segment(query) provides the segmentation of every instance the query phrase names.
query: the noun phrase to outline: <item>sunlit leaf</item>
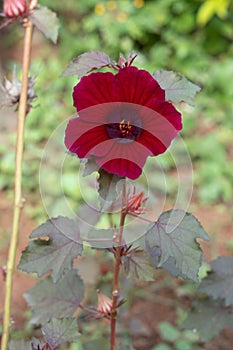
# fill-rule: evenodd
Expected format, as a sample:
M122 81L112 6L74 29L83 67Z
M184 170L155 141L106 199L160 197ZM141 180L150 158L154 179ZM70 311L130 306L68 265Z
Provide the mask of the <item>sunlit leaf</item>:
M31 322L37 324L48 322L50 319L55 318L71 317L76 309L78 308L83 298L84 294L84 286L83 282L77 274L77 270L73 270L66 273L64 277L55 284L50 277L46 278L31 289L24 295L25 298L32 310L32 317Z
M182 276L187 276L187 278L198 282L198 272L201 265L202 256L202 252L199 245L196 241L196 238L201 238L205 240L209 240L208 236L199 222L193 215L180 210L171 210L161 214L157 222L150 225L146 234L146 249L151 255L152 260L156 267L162 267L164 263L170 259L174 259L175 266L177 269L176 273ZM159 264L158 261L158 254L159 256Z
M51 270L51 276L54 282L56 282L63 275L65 271L71 269L74 258L82 254L83 247L80 243L80 235L78 223L66 217L60 217L49 220L34 230L30 236L32 238L38 238L35 240L31 241L26 249L22 252L22 256L18 268L29 273L32 272L36 273L39 277ZM49 240L43 239L39 239L41 237L49 237Z
M194 332L198 332L202 341L205 342L209 341L227 326L228 327L233 328L233 313L229 309L222 307L220 303L210 300L204 300L204 301L196 303L195 304L185 320L181 326L182 328L189 329L193 330Z
M192 83L186 79L183 75L170 71L162 70L158 70L153 73L154 78L165 91L166 100L176 103L185 102L193 107L194 103L193 100L196 94L196 93L200 91L200 87Z
M67 342L73 342L77 341L80 335L81 334L77 331L78 327L77 320L74 318L68 318L58 319L52 318L47 324L43 325L42 330L43 335L45 340L49 344L52 349L56 349L59 346Z
M219 1L213 0L205 0L203 4L200 7L197 14L197 23L201 25L206 25L207 22L216 14L221 18L225 18L227 15L228 6L230 5L230 0L217 0Z
M225 301L225 305L228 306L233 305L233 257L220 257L211 262L212 271L208 273L207 277L200 283L199 291L205 293L210 296L214 299L222 299Z
M69 76L77 74L80 78L86 74L87 73L100 68L110 65L111 61L108 55L107 56L104 52L96 51L90 51L82 54L70 62L67 68L61 75L62 77Z
M129 277L135 278L141 280L150 281L154 281L154 273L155 269L151 261L150 256L146 251L134 249L127 254L128 255L122 256L122 258L123 266L126 273Z
M59 21L55 12L51 11L51 10L44 6L40 6L38 9L34 9L30 16L29 16L31 21L37 28L39 30L49 39L56 43L57 41L59 25Z

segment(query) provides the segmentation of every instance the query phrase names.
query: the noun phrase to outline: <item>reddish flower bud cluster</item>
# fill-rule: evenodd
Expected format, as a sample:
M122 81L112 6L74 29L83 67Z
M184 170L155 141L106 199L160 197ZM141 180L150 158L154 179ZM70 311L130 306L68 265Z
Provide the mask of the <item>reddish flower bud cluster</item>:
M126 204L124 209L128 212L134 213L137 214L142 214L144 213L146 209L144 207L143 209L143 205L147 200L149 198L143 198L144 196L144 192L142 192L138 194L136 194L136 190L134 186L133 194L131 195L129 190L127 194Z
M5 16L11 18L16 18L23 14L25 14L27 10L27 5L25 0L4 0L3 9Z

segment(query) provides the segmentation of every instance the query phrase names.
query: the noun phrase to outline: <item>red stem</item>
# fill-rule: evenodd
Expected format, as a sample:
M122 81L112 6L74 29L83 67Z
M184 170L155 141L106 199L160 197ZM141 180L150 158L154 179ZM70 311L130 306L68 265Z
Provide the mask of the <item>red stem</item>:
M125 220L127 213L128 212L124 209L125 198L126 194L125 185L123 186L122 195L122 206L119 230L117 234L116 241L115 263L114 274L113 282L112 301L112 309L110 323L110 350L115 350L116 327L117 305L118 297L119 293L118 288L119 290L119 276L121 264L121 247L123 231Z

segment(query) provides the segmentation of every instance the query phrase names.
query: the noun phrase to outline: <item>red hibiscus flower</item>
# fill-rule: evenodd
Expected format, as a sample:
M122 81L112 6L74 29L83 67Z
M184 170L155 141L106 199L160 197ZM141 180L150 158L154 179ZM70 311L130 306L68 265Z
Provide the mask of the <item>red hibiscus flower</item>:
M143 167L148 156L155 156L165 152L182 127L180 114L171 103L165 101L165 92L154 78L146 70L140 70L132 66L121 68L117 74L96 72L84 77L74 88L73 97L78 116L70 120L66 129L65 145L71 152L77 154L79 158L93 158L99 167L113 174L132 179L136 179L141 175Z

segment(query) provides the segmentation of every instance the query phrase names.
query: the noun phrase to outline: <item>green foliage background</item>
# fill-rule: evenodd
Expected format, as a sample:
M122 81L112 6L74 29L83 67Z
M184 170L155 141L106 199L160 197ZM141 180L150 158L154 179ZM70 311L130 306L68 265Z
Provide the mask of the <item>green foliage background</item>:
M57 46L50 43L39 33L35 33L33 52L32 74L38 74L37 88L38 100L27 118L26 135L26 149L24 169L24 187L26 194L30 194L31 200L38 204L38 168L44 145L54 129L74 112L72 105L72 90L77 81L77 77L58 78L71 59L88 50L103 50L113 59L117 60L120 52L127 54L134 49L138 54L136 64L152 72L156 69L167 69L179 72L203 88L197 99L195 110L184 113L184 127L182 134L191 156L195 173L195 198L202 203L231 202L233 193L233 143L232 139L233 123L233 48L232 44L233 36L233 2L229 0L219 2L211 0L200 1L196 0L134 0L104 1L90 0L82 1L70 0L65 2L41 0L39 4L47 6L57 12L61 24L59 38ZM0 145L0 187L6 190L12 191L14 166L13 159L14 133L5 136L5 142ZM22 46L22 30L15 24L0 32L2 43L10 55L5 54L5 70L12 69L16 47L19 52ZM77 166L77 160L72 159L69 172L63 175L64 191L71 199L75 206L81 195L73 192L71 179ZM160 157L167 170L173 170L174 164L166 153ZM168 185L169 195L175 195L175 187L171 176ZM52 179L48 178L53 189L53 202L56 197L56 185ZM36 206L30 214L36 216L42 213Z

